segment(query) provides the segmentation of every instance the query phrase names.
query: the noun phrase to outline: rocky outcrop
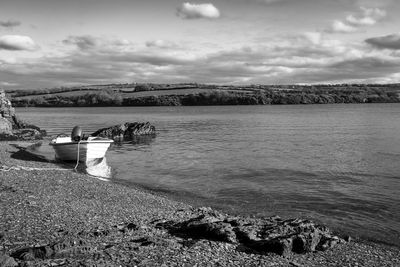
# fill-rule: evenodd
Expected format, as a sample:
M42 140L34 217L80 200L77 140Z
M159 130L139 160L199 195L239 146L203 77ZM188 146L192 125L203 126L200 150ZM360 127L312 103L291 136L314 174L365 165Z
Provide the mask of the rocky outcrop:
M172 234L182 237L198 239L204 239L239 244L247 248L249 252L262 254L269 253L276 253L283 256L288 256L292 253L299 253L299 254L317 251L323 251L333 247L339 243L344 243L345 240L332 234L329 229L324 226L319 225L311 221L302 219L294 219L284 220L277 216L263 219L256 219L230 216L222 214L209 208L202 208L192 214L196 217L182 222L176 222L170 221L158 223L156 227L167 229Z
M42 139L46 135L45 131L36 126L28 124L17 117L15 113L15 109L12 107L11 102L5 95L4 91L0 89L0 140L27 140Z
M131 123L127 122L122 124L113 126L111 127L103 128L91 134L91 136L98 136L113 139L118 141L131 140L138 136L151 135L155 135L156 132L155 127L148 122L144 123L135 122Z

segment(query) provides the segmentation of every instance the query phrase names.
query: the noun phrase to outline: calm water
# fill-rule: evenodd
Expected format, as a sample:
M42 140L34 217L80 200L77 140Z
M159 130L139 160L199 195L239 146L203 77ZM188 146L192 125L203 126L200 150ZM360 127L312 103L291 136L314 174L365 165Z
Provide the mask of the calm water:
M285 217L299 216L312 218L326 224L333 229L359 237L400 245L400 132L400 104L364 104L357 105L247 106L185 107L132 107L100 108L40 108L18 109L17 113L23 118L47 130L50 134L69 133L74 125L81 125L87 134L104 127L128 121L149 121L156 126L158 133L156 138L112 147L107 156L108 163L114 170L114 180L143 187L192 204L216 207L235 214L278 215Z

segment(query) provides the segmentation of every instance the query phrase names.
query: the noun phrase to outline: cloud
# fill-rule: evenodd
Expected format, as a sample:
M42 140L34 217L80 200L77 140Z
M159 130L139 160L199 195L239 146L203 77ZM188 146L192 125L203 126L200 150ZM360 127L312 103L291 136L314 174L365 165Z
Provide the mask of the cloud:
M185 19L198 19L202 18L215 19L220 17L220 13L218 9L212 4L211 3L199 4L194 4L188 2L184 3L183 3L181 7L177 8L177 15L182 18Z
M400 49L400 34L390 34L392 35L388 35L379 37L370 38L365 40L365 42L378 48L385 49L392 49L396 50Z
M175 43L170 41L162 40L158 39L158 40L147 41L146 44L147 47L162 48L160 49L176 48L178 45Z
M79 50L87 52L91 50L105 50L113 48L114 49L122 50L126 47L129 47L133 44L129 40L123 39L110 38L100 37L89 35L78 35L80 36L73 35L68 37L62 41L63 44L76 46Z
M128 41L122 42L118 39L107 39L91 36L90 40L96 40L89 50L71 49L67 51L63 47L64 55L53 55L31 58L18 58L14 61L7 61L0 59L0 69L3 81L18 82L20 88L35 88L68 85L137 82L148 82L163 83L196 82L228 84L249 84L254 83L269 84L316 83L365 82L372 83L378 81L400 82L400 53L385 49L370 49L366 44L351 44L332 39L329 35L317 32L308 32L291 36L286 35L272 39L267 43L248 44L227 49L207 51L198 48L206 44L185 43L163 49L164 41L156 41L148 42L143 45L133 45Z
M304 32L304 37L310 41L311 43L315 45L320 44L320 43L322 39L322 34L318 32L306 32L305 34Z
M7 82L0 82L0 85L6 87L13 87L19 85L17 83Z
M337 33L352 33L357 31L361 27L371 26L375 25L378 21L382 20L386 15L386 11L382 9L378 8L372 8L360 7L361 11L357 14L351 14L346 17L344 21L338 20L333 21L333 22L329 29L326 30L326 32Z
M351 25L358 26L368 26L376 24L377 22L386 16L386 11L378 8L369 8L361 7L362 13L361 15L356 15L352 14L346 17L346 22Z
M14 35L5 35L0 37L0 50L13 50L17 51L18 50L22 50L33 51L38 49L38 47L34 41L29 37L28 36Z
M0 21L0 26L3 27L7 28L11 28L21 25L21 22L20 21L12 20L9 20L5 21Z
M63 40L63 43L66 44L75 45L79 48L83 50L86 50L97 46L99 42L98 39L98 38L88 35L83 35L81 36L69 36L67 39Z
M351 33L357 31L357 28L353 26L347 24L341 21L337 20L335 20L332 24L331 28L331 32L340 33Z

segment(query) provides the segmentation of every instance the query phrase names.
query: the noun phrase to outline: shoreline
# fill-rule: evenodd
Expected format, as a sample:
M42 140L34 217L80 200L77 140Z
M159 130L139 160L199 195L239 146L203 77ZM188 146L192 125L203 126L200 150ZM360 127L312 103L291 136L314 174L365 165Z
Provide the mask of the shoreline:
M50 265L55 266L76 266L80 264L103 264L109 266L183 266L208 266L218 264L222 266L356 266L400 266L400 248L363 241L354 241L339 244L328 250L302 254L291 254L285 257L272 253L261 254L249 252L233 243L200 239L177 237L156 225L164 222L189 220L198 211L192 206L163 197L144 189L129 187L122 184L102 181L87 175L67 170L46 170L62 167L34 157L11 145L19 142L0 142L0 166L22 166L33 170L13 169L6 171L0 170L0 189L1 213L6 215L0 219L0 249L0 264L2 253L10 255L25 247L31 248L26 259L15 259L18 263L29 262L34 266ZM57 254L45 252L32 258L32 248L53 244L62 240L63 251Z

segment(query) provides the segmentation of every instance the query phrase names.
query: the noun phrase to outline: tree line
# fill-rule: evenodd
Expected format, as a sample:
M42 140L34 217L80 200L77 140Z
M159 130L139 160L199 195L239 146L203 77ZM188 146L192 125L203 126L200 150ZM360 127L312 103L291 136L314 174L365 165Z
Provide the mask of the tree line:
M320 104L343 103L396 103L400 102L400 90L387 90L380 88L371 87L365 88L355 88L348 90L337 88L326 88L324 89L318 89L312 88L301 90L283 90L259 89L248 92L223 90L212 90L205 92L181 95L159 95L136 97L132 93L124 97L120 92L110 89L78 95L63 96L59 95L32 95L32 97L16 98L11 99L13 106L20 107L67 107L80 106L84 107L89 106L174 106L213 105L254 105L297 104Z

